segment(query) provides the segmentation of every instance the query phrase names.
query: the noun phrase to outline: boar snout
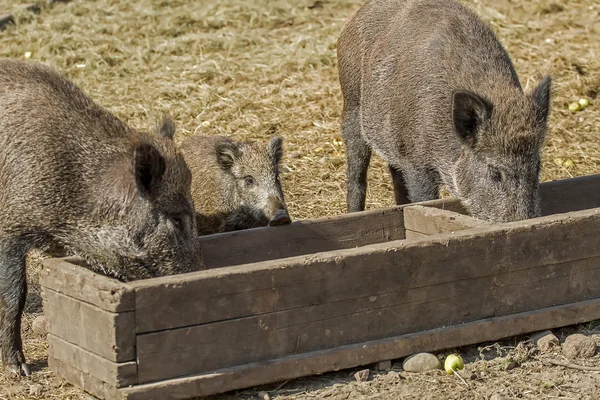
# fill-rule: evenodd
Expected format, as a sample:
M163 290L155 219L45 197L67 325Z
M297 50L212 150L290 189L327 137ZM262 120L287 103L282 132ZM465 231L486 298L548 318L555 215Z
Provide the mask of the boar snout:
M270 219L268 223L269 226L276 226L289 224L291 223L291 219L288 213L286 205L277 198L272 197L269 201L269 207L271 211L268 215Z
M283 209L284 210L278 210L275 214L275 215L269 222L269 226L273 226L286 225L291 223L291 219L287 211Z

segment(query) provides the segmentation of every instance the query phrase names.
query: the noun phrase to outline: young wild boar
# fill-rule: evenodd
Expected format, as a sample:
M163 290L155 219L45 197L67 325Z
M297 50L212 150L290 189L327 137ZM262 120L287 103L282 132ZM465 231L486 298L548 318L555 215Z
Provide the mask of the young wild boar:
M25 256L30 249L43 249L56 256L71 254L80 255L96 270L126 280L191 271L202 266L190 189L191 174L172 139L172 130L159 129L156 134L139 133L88 98L73 84L46 66L6 60L0 60L0 345L4 367L12 374L30 374L23 354L20 333L21 316L26 294Z
M257 143L237 142L222 136L203 136L197 135L185 140L180 147L192 172L192 193L198 217L198 233L201 235L245 229L262 226L290 224L291 220L288 214L279 178L279 165L282 155L282 139L275 137L266 145Z
M470 10L451 0L370 0L344 26L338 42L339 75L344 101L342 129L347 150L348 170L347 206L350 212L364 210L367 172L372 148L387 161L391 170L397 204L435 199L442 184L459 199L472 216L492 221L510 221L540 216L540 207L538 191L541 148L544 142L549 108L551 79L546 78L528 94L524 94L510 58L491 30Z

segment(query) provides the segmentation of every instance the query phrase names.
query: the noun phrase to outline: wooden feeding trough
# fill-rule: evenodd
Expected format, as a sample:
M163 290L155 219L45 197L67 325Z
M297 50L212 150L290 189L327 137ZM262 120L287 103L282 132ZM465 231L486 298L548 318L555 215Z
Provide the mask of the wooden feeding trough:
M477 343L596 319L600 317L600 175L542 184L543 218L510 223L490 224L462 214L459 203L451 199L299 222L286 227L266 228L203 237L203 253L210 269L182 275L124 283L90 272L76 259L47 259L41 278L48 331L50 368L68 381L103 399L184 399L404 357L409 354Z

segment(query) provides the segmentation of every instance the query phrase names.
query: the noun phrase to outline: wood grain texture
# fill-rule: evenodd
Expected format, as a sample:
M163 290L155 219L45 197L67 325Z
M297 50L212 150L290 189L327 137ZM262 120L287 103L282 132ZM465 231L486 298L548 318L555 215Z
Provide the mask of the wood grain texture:
M82 260L74 257L66 258L52 258L43 260L43 267L40 273L40 285L54 291L82 301L111 312L118 312L131 311L135 309L135 294L134 289L122 282L96 273L86 268Z
M600 207L600 174L547 182L540 184L540 192L543 215L548 215L582 210Z
M296 354L336 347L473 321L489 317L528 311L600 296L600 257L590 258L472 279L468 279L384 294L262 315L142 335L137 336L137 356L140 383L198 373Z
M48 359L48 366L54 373L74 385L102 400L113 400L120 399L121 397L117 389L93 376L86 373L64 362L49 356ZM154 397L145 397L146 400L153 398Z
M543 265L596 256L600 251L600 215L597 210L587 210L565 216L551 216L482 228L469 229L455 234L441 235L420 241L398 241L267 262L222 268L131 283L136 291L136 328L138 333L143 333L251 316L332 302L371 296L466 279L471 279Z
M406 230L427 235L434 235L446 233L453 233L461 230L479 227L486 227L491 225L491 223L458 213L453 211L418 205L413 205L404 208L404 221Z
M49 347L48 352L50 356L80 370L84 373L97 378L99 380L117 388L137 384L137 363L134 361L123 363L117 363L109 361L80 347L65 341L51 334L47 335Z
M203 258L208 268L212 268L278 259L319 252L350 248L405 238L402 208L397 207L381 210L374 210L361 213L348 214L311 220L294 222L290 225L258 228L200 237Z
M158 400L185 399L197 396L206 396L238 389L370 364L382 360L401 358L419 352L431 352L444 349L503 339L508 337L600 319L600 299L586 301L547 308L533 311L486 319L463 324L389 338L340 347L333 349L313 352L219 370L211 373L192 376L136 386L118 390L124 398L130 400Z
M59 338L71 343L113 362L126 362L135 360L135 322L134 313L130 311L121 313L111 313L89 304L56 292L45 287L42 294L44 311L46 317L48 333L52 334Z

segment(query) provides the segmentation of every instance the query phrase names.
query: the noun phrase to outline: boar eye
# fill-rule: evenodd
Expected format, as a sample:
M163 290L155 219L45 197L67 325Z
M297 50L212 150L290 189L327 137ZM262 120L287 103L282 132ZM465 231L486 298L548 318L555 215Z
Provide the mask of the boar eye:
M490 166L489 168L492 181L498 183L502 182L503 178L502 173L497 167Z
M244 179L246 185L249 186L254 185L255 181L255 179L251 176L246 176Z

